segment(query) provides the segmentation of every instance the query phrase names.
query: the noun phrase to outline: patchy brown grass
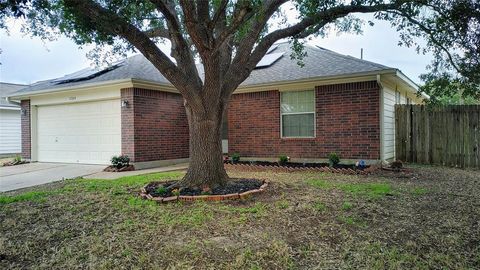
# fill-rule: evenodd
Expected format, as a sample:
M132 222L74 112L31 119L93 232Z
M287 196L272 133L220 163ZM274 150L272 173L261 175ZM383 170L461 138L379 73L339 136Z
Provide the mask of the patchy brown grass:
M480 172L436 167L414 167L411 173L401 174L382 172L372 176L353 176L334 174L252 172L230 171L230 176L269 179L271 183L266 192L245 201L180 203L158 205L152 202L139 199L136 194L141 186L152 180L181 178L182 172L155 174L123 178L118 180L70 180L21 191L0 195L0 269L86 269L192 269L328 269L332 268L351 269L439 269L475 269L480 267Z

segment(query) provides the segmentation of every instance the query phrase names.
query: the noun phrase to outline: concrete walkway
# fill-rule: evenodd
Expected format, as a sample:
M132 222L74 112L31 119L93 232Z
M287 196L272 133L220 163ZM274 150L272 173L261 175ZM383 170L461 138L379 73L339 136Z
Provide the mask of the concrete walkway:
M173 171L182 170L184 170L188 168L188 163L181 163L179 164L173 165L148 169L139 170L135 171L119 172L99 172L92 174L84 176L84 178L89 179L115 179L127 176L131 176L138 175L153 173Z
M13 166L0 167L0 192L9 191L22 188L34 186L66 179L75 178L100 172L106 167L102 165L68 164L58 163L32 163Z

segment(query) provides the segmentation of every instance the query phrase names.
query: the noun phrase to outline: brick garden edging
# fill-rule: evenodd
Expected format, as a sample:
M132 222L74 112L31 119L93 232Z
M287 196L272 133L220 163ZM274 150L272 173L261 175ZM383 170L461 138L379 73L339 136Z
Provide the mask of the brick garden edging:
M201 200L206 201L219 201L230 200L245 199L255 194L263 192L268 185L269 181L268 180L264 180L262 185L257 189L250 190L242 193L236 193L221 195L207 195L189 196L179 195L181 196L161 197L154 197L147 193L146 188L148 186L142 187L140 195L143 199L147 199L155 201L159 203L165 203L179 201L186 201L184 202Z
M242 164L224 164L225 169L236 169L248 171L257 171L272 170L278 172L320 172L339 173L353 175L366 175L372 173L380 168L377 166L373 165L363 170L357 170L342 168L319 167L315 168L311 167L296 167L274 166L257 165L251 164L252 165Z

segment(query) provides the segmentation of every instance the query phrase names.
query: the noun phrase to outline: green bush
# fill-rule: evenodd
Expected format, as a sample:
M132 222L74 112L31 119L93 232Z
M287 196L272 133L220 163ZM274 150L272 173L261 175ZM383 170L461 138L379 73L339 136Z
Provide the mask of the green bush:
M232 163L236 163L236 162L240 161L240 157L239 153L233 153L231 157L232 159Z
M163 196L167 194L168 190L165 186L159 186L155 189L155 193L160 194L158 195Z
M285 155L281 155L280 157L279 155L279 162L278 160L279 165L284 165L289 161L289 157Z
M22 157L20 155L16 155L13 161L15 164L21 163L22 161Z
M338 164L339 162L340 164L340 159L339 155L338 155L335 153L330 153L329 155L328 153L328 158L330 166L334 166Z
M129 158L127 155L122 155L118 156L114 156L111 158L111 162L112 166L113 166L119 169L123 167L129 166L130 159Z

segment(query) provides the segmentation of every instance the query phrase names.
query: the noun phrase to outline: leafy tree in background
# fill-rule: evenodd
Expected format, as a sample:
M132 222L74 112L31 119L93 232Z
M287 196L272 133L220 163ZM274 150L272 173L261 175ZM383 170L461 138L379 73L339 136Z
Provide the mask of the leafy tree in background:
M464 94L478 94L479 73L479 4L477 0L322 0L235 0L94 0L9 0L0 2L0 25L6 27L5 20L9 17L25 17L24 32L49 40L63 34L75 41L78 45L95 44L100 48L109 48L111 53L117 55L132 51L140 52L173 84L183 96L190 129L190 166L181 184L185 186L214 186L226 184L228 177L223 167L220 134L223 115L233 92L249 75L273 43L282 39L290 39L299 63L304 55L302 41L306 38L325 34L330 29L340 32L352 31L360 32L363 23L353 15L363 13L373 13L376 19L389 21L400 33L400 44L407 46L415 46L419 52L431 51L436 56L428 74L424 78L428 84L446 78L465 87ZM170 58L157 47L159 42L169 42L171 46ZM205 75L199 74L195 64L198 60L204 65ZM415 41L419 38L426 40L426 45L420 48ZM287 12L295 13L295 20L287 18ZM426 93L435 94L433 88L424 87Z

